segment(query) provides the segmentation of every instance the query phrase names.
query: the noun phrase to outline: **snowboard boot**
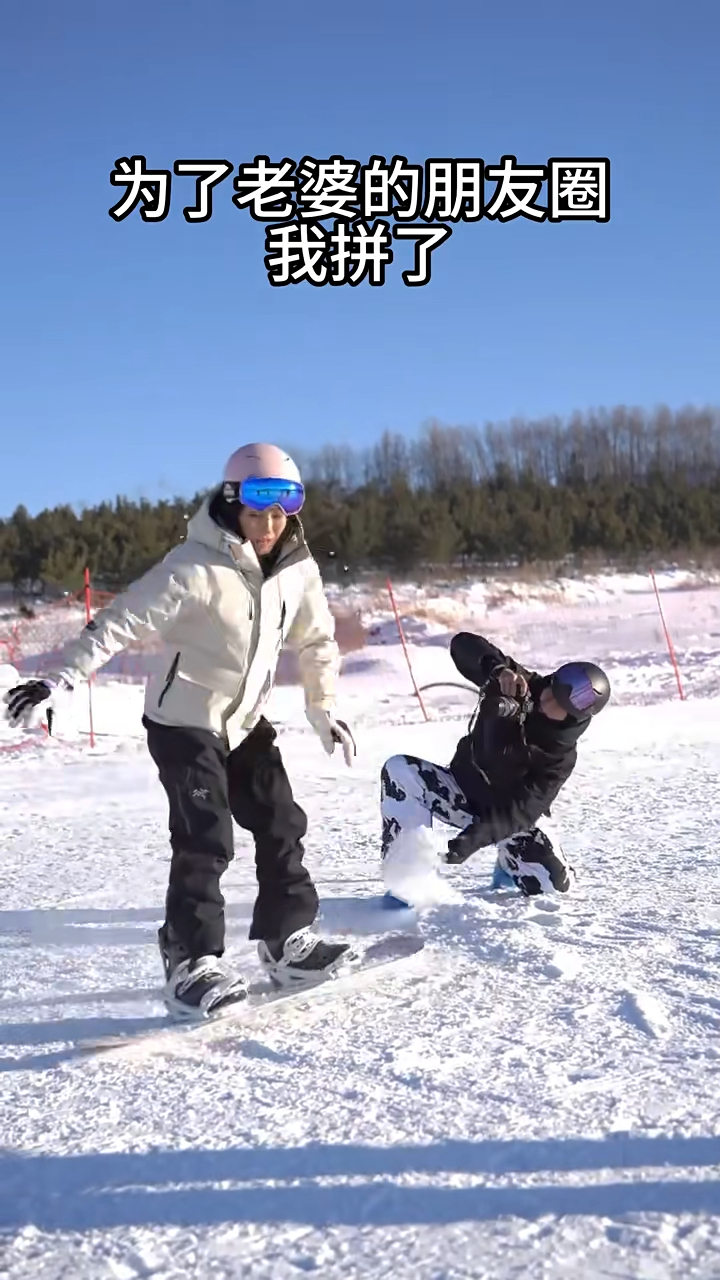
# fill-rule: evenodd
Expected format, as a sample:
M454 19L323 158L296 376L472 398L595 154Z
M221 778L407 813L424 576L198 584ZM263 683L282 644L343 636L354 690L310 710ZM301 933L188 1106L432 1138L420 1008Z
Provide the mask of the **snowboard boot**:
M157 940L164 971L166 983L171 975L182 962L190 958L189 952L183 943L178 939L170 925L164 923L158 931Z
M357 956L347 943L330 942L321 938L310 928L302 928L283 941L259 941L258 953L261 964L276 987L284 988L316 985L335 975L340 968L357 960Z
M502 889L513 889L516 887L512 875L503 868L498 857L494 867L491 880L491 887L493 890Z
M549 893L567 894L575 880L575 873L558 844L554 845L545 832L538 827L528 832L519 833L501 842L498 846L497 868L509 875L513 883L525 897Z
M244 1001L248 995L247 983L242 975L232 975L219 957L212 955L183 960L171 973L163 991L163 999L169 1011L180 1018L202 1020L228 1006Z

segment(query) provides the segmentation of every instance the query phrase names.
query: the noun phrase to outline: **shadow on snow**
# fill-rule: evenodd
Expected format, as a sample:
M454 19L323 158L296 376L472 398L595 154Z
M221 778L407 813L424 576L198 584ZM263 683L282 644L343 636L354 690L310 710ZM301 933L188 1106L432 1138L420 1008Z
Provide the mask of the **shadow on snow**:
M683 1179L600 1182L584 1185L483 1186L468 1188L399 1186L388 1180L403 1175L517 1175L659 1168L704 1168L720 1166L720 1137L620 1137L603 1140L569 1139L456 1142L425 1146L369 1147L313 1144L293 1148L163 1151L62 1156L5 1154L0 1156L0 1229L9 1232L32 1224L38 1229L76 1231L127 1226L203 1226L232 1222L258 1223L295 1222L320 1228L334 1225L369 1226L440 1224L513 1216L532 1220L544 1215L612 1216L633 1213L720 1213L720 1181ZM327 1186L315 1180L331 1178L369 1178L365 1184ZM235 1188L213 1186L219 1182L255 1183ZM297 1184L257 1186L259 1180Z

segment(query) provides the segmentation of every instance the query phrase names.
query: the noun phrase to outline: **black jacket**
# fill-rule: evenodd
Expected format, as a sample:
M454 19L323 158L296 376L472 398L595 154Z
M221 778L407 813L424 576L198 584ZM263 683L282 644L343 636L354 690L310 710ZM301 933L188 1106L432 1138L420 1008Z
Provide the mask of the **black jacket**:
M476 718L469 733L458 743L450 768L477 817L473 822L473 846L477 849L497 842L517 832L531 829L542 815L549 814L551 804L573 771L577 760L576 742L589 725L589 719L552 721L537 706L542 691L549 683L549 678L527 670L484 638L470 633L459 633L452 640L450 650L455 665L466 679L481 688L491 681L499 667L507 667L526 677L534 706L522 724L516 720Z

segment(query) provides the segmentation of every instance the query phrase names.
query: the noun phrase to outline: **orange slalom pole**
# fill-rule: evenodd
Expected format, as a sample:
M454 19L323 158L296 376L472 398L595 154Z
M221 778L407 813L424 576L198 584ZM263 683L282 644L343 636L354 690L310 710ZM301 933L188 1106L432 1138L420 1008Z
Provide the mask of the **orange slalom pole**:
M389 578L387 580L387 586L404 654L408 667L414 691L426 722L430 720L420 691L415 678L409 653L396 602L392 584Z
M653 585L654 591L669 654L674 671L680 699L685 701L685 696L683 688L679 666L670 634L666 622L658 588L655 573L651 568L650 574Z
M91 592L90 575L89 566L84 569L84 598L85 604L86 624L90 622L92 618L91 601ZM92 676L89 677L88 684L88 697L89 719L90 743L91 749L95 747L94 721L93 716L92 687Z

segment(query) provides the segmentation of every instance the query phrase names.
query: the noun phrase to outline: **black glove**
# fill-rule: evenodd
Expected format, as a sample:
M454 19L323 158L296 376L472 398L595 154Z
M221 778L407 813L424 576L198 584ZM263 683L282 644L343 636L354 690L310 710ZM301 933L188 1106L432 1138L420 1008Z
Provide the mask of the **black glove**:
M332 755L337 744L341 746L346 765L350 768L357 752L354 739L348 727L344 721L335 719L333 715L323 708L311 706L306 712L307 719L320 738L324 749L328 755Z
M476 821L465 828L460 834L449 841L447 854L445 860L448 864L453 865L464 863L469 857L489 843L485 831L484 823Z
M9 691L4 698L7 708L6 717L12 727L17 727L23 723L29 727L33 720L33 711L42 703L52 698L54 688L44 680L33 680L17 686ZM52 710L48 707L48 730L51 731L52 715Z
M331 730L333 741L342 747L345 754L346 761L350 763L350 753L353 757L357 755L357 747L353 736L346 722L342 720L335 721Z

